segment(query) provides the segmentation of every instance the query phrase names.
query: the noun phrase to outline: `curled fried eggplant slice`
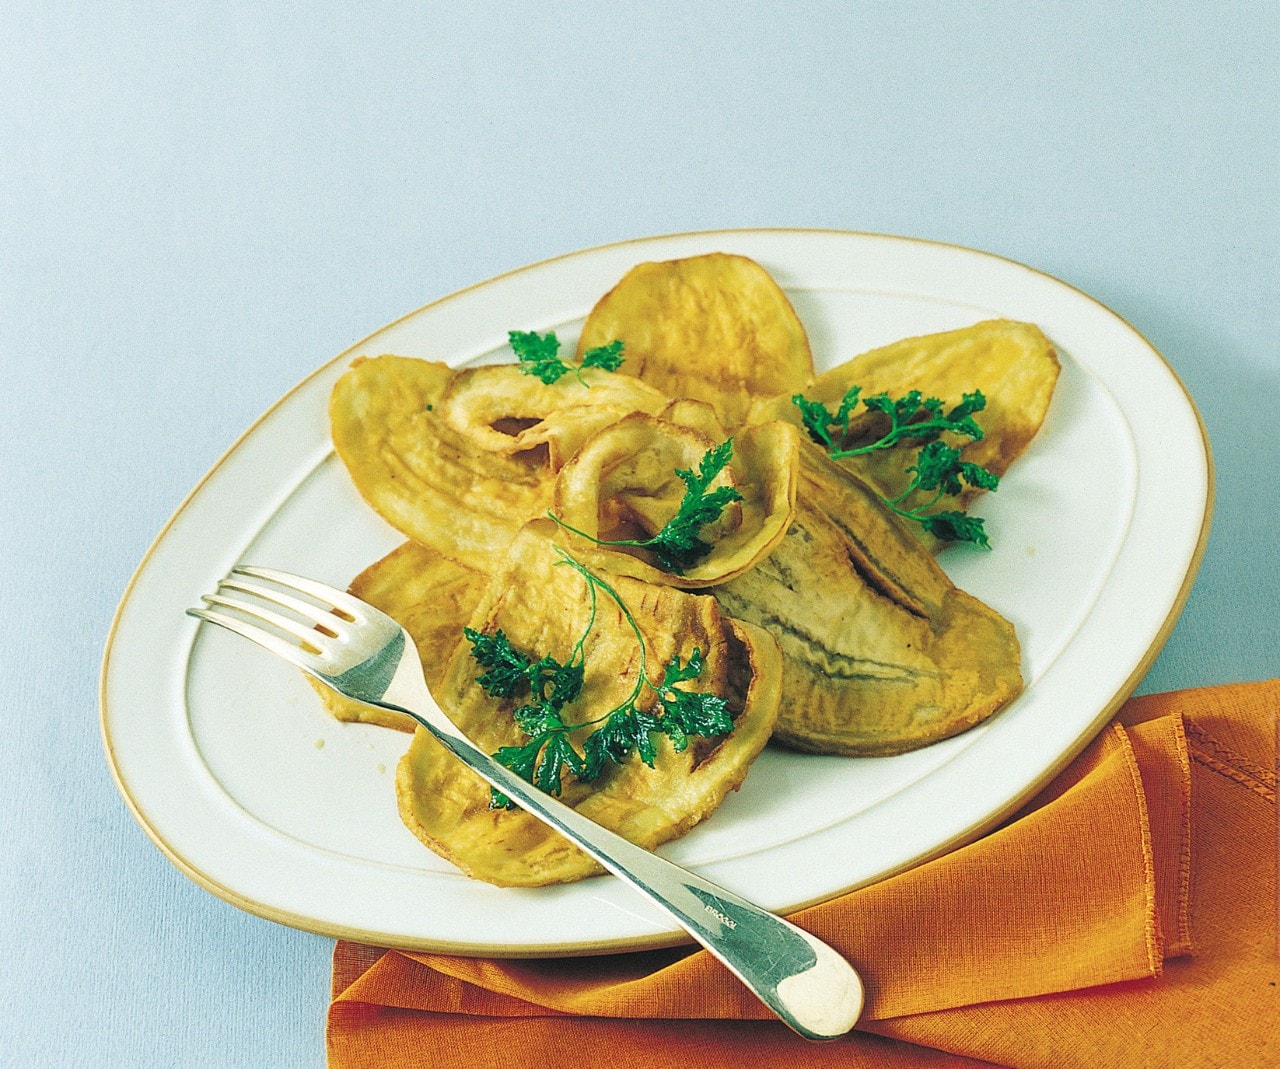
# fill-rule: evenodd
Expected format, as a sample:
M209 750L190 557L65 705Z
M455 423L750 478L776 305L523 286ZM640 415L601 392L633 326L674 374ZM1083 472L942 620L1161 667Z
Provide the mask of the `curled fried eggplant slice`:
M427 683L434 692L441 684L448 664L462 640L463 631L488 583L488 576L421 544L408 541L358 574L350 584L349 592L391 616L407 630L415 643ZM316 683L315 688L327 710L340 721L371 723L407 732L415 731L416 723L410 717L348 699L326 686Z
M547 386L511 364L458 372L440 363L395 356L357 360L336 384L330 400L331 433L336 450L362 496L391 525L410 538L462 562L483 567L501 555L524 522L545 512L550 503L556 465L596 429L633 410L660 411L668 400L636 379L595 370L586 371L590 389L575 380ZM598 392L590 404L584 396Z
M804 388L815 373L806 332L784 292L759 263L739 255L715 253L671 261L643 263L631 269L593 308L583 327L577 354L619 338L624 344L625 370L673 398L689 397L711 402L730 431L743 422L753 401Z
M455 372L444 364L392 355L358 361L336 382L330 401L331 433L336 450L361 495L380 516L406 536L461 561L481 565L503 551L523 521L548 507L554 477L542 456L508 456L476 449L472 438L445 423L435 411Z
M677 657L685 661L698 649L704 658L703 672L684 686L724 697L734 720L731 733L715 739L694 739L679 753L665 736L656 736L654 766L649 767L633 753L588 783L565 771L561 801L648 849L681 835L713 811L742 781L770 736L779 702L780 658L775 641L759 629L731 620L711 598L613 576L609 582L629 608L644 638L649 676L660 682L664 664ZM628 697L637 677L640 651L633 631L611 599L598 597L594 617L584 577L561 561L554 548L559 529L546 520L529 523L513 543L504 565L495 572L468 625L481 633L503 632L513 647L536 657L548 653L566 664L586 631L582 694L563 709L566 722L581 723L603 715ZM600 871L597 863L523 811L490 808L490 788L421 729L397 769L397 795L402 819L419 840L471 876L502 886L536 886L573 881ZM450 717L479 746L489 751L530 741L511 718L522 698L492 698L476 683L481 671L466 645L456 652L436 696ZM579 749L589 728L580 728L571 738Z
M662 419L698 431L714 442L720 442L729 436L714 407L708 403L690 398L677 398L669 403L660 414Z
M948 737L981 722L1021 690L1020 650L1012 625L993 610L954 586L924 547L881 504L875 490L815 452L802 453L800 501L793 524L774 552L757 566L713 591L728 614L766 628L779 642L783 655L783 701L774 737L785 745L812 752L866 756L902 753Z
M685 423L635 413L602 430L584 444L558 474L553 497L554 515L576 534L606 542L644 542L659 534L679 513L687 488L677 472L697 472L704 456L725 440L707 435L719 425L705 404L688 401L673 404L667 412ZM652 548L641 545L590 545L584 550L611 572L686 589L706 588L742 573L766 556L782 538L795 512L800 438L794 427L780 420L746 428L732 438L732 456L713 486L728 485L741 495L708 524L689 530L707 549L694 563L676 566Z
M969 394L979 390L985 397L985 407L975 417L984 434L980 440L944 433L944 440L962 450L963 459L1000 476L1026 448L1043 423L1061 368L1053 346L1036 325L1008 320L988 320L961 329L905 339L861 354L819 375L802 393L834 412L851 386L860 386L863 399L884 392L897 399L911 391L940 399L948 410ZM909 452L913 447L909 438L900 446L841 460L840 464L868 479L891 498L901 494L911 481ZM887 416L866 412L853 422L850 446L879 437L888 426ZM787 395L756 406L753 419L785 418L800 426L800 414ZM969 487L953 501L963 509L980 491ZM903 507L920 503L913 497L906 498Z
M463 369L454 374L437 408L442 420L482 450L511 456L546 447L551 470L558 470L588 436L633 412L659 413L670 401L664 394L629 375L588 368L581 372L581 381L571 375L549 385L509 364Z

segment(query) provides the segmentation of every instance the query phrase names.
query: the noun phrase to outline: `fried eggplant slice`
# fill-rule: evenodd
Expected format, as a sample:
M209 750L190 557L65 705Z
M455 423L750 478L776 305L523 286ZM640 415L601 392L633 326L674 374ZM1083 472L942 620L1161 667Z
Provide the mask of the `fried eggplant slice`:
M507 456L477 449L471 438L446 424L434 411L456 373L444 364L394 355L356 361L335 385L330 402L331 433L336 450L362 496L379 515L404 535L455 559L480 566L502 552L522 523L548 506L553 478L542 456Z
M609 829L649 849L679 836L712 812L742 781L768 739L777 713L781 667L777 644L765 632L727 617L713 599L624 577L611 577L610 582L634 617L645 640L647 673L656 682L673 656L685 661L698 649L705 658L702 673L683 687L715 693L727 700L734 725L728 736L693 740L679 753L665 736L657 736L654 768L647 767L634 752L587 783L566 772L560 799ZM549 654L566 663L587 627L582 694L564 709L565 721L580 723L605 714L629 696L641 661L635 635L616 605L601 593L593 616L587 581L556 554L557 528L548 520L530 522L513 543L505 563L494 575L468 626L482 633L504 632L512 646L533 656ZM503 886L537 886L572 881L601 871L596 863L547 827L521 810L492 809L489 785L455 759L424 730L419 730L397 769L397 796L403 821L428 847L473 877ZM476 683L481 671L467 646L456 651L436 696L451 718L479 746L489 752L529 741L511 717L522 698L492 698ZM588 727L571 736L580 751Z
M336 450L364 499L391 525L410 538L464 563L483 568L500 556L524 522L548 509L555 474L552 459L565 455L598 427L633 409L660 411L668 400L633 378L590 369L590 389L575 381L547 386L511 364L458 372L440 363L395 356L357 360L335 385L330 401L331 433ZM597 390L606 410L597 412L583 397Z
M811 752L865 756L897 754L946 738L983 721L1021 690L1020 650L1012 625L993 610L953 585L925 548L881 503L875 490L814 451L802 452L799 504L793 524L774 552L758 565L713 591L728 614L766 629L777 638L783 653L783 700L774 738L791 747Z
M969 394L979 390L985 397L985 407L974 417L984 433L980 440L945 433L942 439L962 450L962 458L1001 476L1030 443L1044 421L1061 368L1053 346L1036 325L1008 320L988 320L961 329L906 339L864 353L819 375L803 394L834 412L851 386L860 386L863 399L883 392L896 399L912 391L940 399L948 410ZM908 470L915 446L909 438L899 446L839 461L880 488L888 498L905 491L913 476ZM852 424L850 445L878 438L888 427L887 417L864 411ZM801 426L800 414L788 396L779 396L756 408L753 419L785 418ZM981 491L967 486L963 494L950 500L961 510ZM902 504L908 508L921 502L910 496Z
M630 375L588 368L581 372L581 381L570 375L549 385L509 364L463 369L454 374L437 407L441 420L484 451L513 456L545 448L551 471L557 471L588 437L632 412L659 413L670 403L666 395Z
M792 426L779 420L746 428L732 439L732 458L711 486L731 486L741 498L728 504L713 521L685 532L702 543L705 552L691 564L676 566L649 547L626 545L600 546L588 540L643 542L660 533L679 513L688 487L678 472L697 473L705 455L725 441L686 424L634 413L590 438L557 475L553 508L555 516L575 534L586 537L584 550L610 572L692 590L717 584L745 571L768 554L783 536L794 515L800 438ZM709 428L706 405L691 401L673 406L668 412Z
M487 585L488 576L423 545L408 541L358 574L350 584L348 592L395 618L409 633L420 657L428 687L434 692L441 686L448 663L462 640L463 631ZM410 733L418 726L410 717L350 700L318 682L314 685L327 710L340 721L372 723Z
M682 259L638 264L594 306L583 327L578 346L579 360L586 350L618 339L624 343L625 370L673 398L696 398L713 404L726 428L734 431L744 420L753 401L803 389L815 374L807 334L784 292L759 263L739 255L715 253Z

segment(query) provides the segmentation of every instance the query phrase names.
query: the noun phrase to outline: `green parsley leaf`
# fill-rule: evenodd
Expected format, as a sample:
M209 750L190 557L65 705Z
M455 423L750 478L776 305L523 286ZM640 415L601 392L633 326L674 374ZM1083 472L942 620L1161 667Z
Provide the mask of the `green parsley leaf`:
M677 468L674 473L684 482L686 489L677 511L656 534L644 539L620 540L601 540L564 523L551 512L549 517L570 531L598 545L611 546L631 546L650 549L665 569L676 574L681 574L712 550L713 545L700 537L701 528L717 519L729 504L743 499L737 488L724 485L712 488L712 484L732 458L732 438L704 452L696 472Z
M493 756L498 762L516 773L528 782L532 783L538 758L546 741L545 736L539 734L526 744L519 746L503 746Z
M957 511L943 511L930 514L923 514L919 518L926 531L942 541L970 542L989 549L989 541L984 529L983 519Z
M502 629L492 633L483 633L464 627L464 636L472 644L472 656L485 671L476 681L490 696L504 698L514 697L521 689L529 685L529 672L533 664L526 656L513 648Z
M511 646L506 634L500 630L490 634L464 627L464 635L472 646L472 656L485 671L476 681L491 697L510 698L527 691L537 699L550 701L556 709L577 697L582 688L583 672L581 663L563 664L547 655L535 662Z
M960 422L985 408L986 402L984 395L979 391L963 394L961 403L953 407L946 417L948 421Z
M697 472L679 469L674 472L685 484L686 491L676 514L651 538L640 543L651 549L667 569L679 574L710 552L712 545L697 536L702 527L716 520L729 504L742 500L742 495L733 487L723 485L712 489L710 485L719 475L732 457L732 438L704 453Z
M620 764L633 750L648 767L653 767L656 756L656 749L651 736L660 730L659 720L648 711L636 707L633 701L624 704L613 711L599 728L586 738L584 746L588 770L598 776L608 762Z
M581 365L583 369L595 367L612 372L617 371L624 361L622 356L624 346L622 340L614 340L606 345L589 348L584 352Z
M586 580L593 606L590 620L567 665L546 653L537 659L512 647L503 632L483 633L465 629L475 661L486 671L476 681L490 696L511 698L528 686L534 699L512 710L513 722L530 738L526 743L498 748L493 758L528 782L549 793L560 794L566 769L583 781L595 780L609 764L619 764L632 753L652 768L657 755L655 737L666 734L678 752L686 748L692 736L714 737L730 733L734 724L726 701L713 694L688 691L675 686L700 677L705 663L698 648L683 665L677 657L668 662L658 685L648 679L645 643L635 619L614 588L561 550L561 558ZM565 722L564 709L581 695L587 636L594 625L597 588L603 591L620 609L640 648L636 682L627 698L603 716L577 723ZM501 791L491 791L491 808L511 808L514 804ZM571 732L592 726L580 754L572 743ZM637 703L646 690L655 693L654 706L644 709Z
M559 795L562 789L562 768L566 766L577 775L581 775L585 768L584 761L574 748L566 732L558 731L548 734L541 758L533 781L535 786L547 793Z
M546 658L552 669L542 677L549 689L545 699L557 709L575 700L580 695L584 680L584 666L581 662L561 665L552 659Z
M554 331L541 336L534 332L510 331L508 335L510 344L517 357L522 372L533 375L546 384L553 384L571 369L558 356L560 344Z
M535 332L508 331L509 342L518 360L521 371L539 378L545 384L552 385L568 373L573 373L583 386L589 386L581 374L583 369L593 367L613 372L622 365L623 343L618 340L586 350L581 366L567 363L559 357L560 341L553 331L541 336Z
M673 657L664 667L664 674L660 689L664 690L672 688L675 683L688 681L696 678L700 675L703 668L703 658L701 650L696 647L685 665L681 665L678 657Z
M982 429L971 417L985 406L985 398L980 391L965 395L960 403L944 414L941 401L913 389L896 400L885 393L861 398L861 387L854 385L846 392L836 413L832 414L822 403L795 394L791 400L801 413L802 423L813 440L826 448L830 457L838 460L892 447L905 440L932 441L945 431L979 440L983 435ZM851 421L860 400L865 409L889 418L889 428L876 440L859 445L846 445L852 429Z
M890 448L909 441L920 445L914 464L904 469L914 475L905 492L892 499L881 499L896 514L919 523L939 540L972 542L987 547L989 543L981 521L957 511L932 511L943 497L961 494L966 485L992 491L998 487L998 476L979 465L961 460L961 450L939 439L944 432L979 441L984 433L972 416L985 408L986 400L980 390L964 394L960 403L945 412L942 401L914 389L895 399L885 392L861 398L861 387L854 385L847 391L834 415L822 403L797 395L791 397L812 440L826 449L831 459L840 460ZM874 441L853 444L850 439L854 431L851 421L859 403L868 411L888 420L888 428ZM901 507L905 499L920 491L935 494L931 500L911 508Z
M535 737L563 726L556 708L548 702L538 702L517 707L512 713L513 720L528 736Z
M939 440L935 440L922 448L918 453L915 465L906 470L915 472L915 485L918 490L938 490L951 495L960 494L962 487L960 481L960 450L950 446Z
M904 518L918 522L933 536L943 541L971 542L989 549L989 543L982 520L956 510L932 511L944 496L954 496L962 493L966 485L992 491L998 489L999 479L995 474L979 465L961 460L961 450L936 439L919 449L915 464L905 469L915 475L903 493L892 499L882 499L888 508ZM918 491L933 492L933 497L927 501L910 508L903 507L903 502Z
M823 403L797 394L790 399L800 412L803 425L813 440L827 449L828 453L838 452L839 447L836 443L836 439L842 440L848 433L849 410L843 403L840 415L833 415ZM846 396L846 402L852 396L856 401L858 387L854 386ZM834 439L831 431L833 427L838 431Z
M681 667L678 658L673 658L665 667L663 680L658 689L662 728L671 739L678 753L687 747L689 736L716 737L729 733L733 727L732 716L724 699L714 694L677 689L673 684L693 679L701 674L703 665L701 651L696 647L687 664Z

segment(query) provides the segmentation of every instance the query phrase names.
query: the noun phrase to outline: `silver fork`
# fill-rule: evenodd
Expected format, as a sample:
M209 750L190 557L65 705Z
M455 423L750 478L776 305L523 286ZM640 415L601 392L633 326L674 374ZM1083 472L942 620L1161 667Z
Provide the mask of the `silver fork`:
M670 915L681 927L721 961L786 1024L808 1039L831 1039L849 1032L857 1020L863 1004L863 984L853 967L827 944L783 919L609 831L526 782L472 744L441 710L427 689L414 643L394 619L351 595L313 580L269 568L236 567L214 594L204 595L205 606L186 612L256 642L350 699L409 715L492 786L579 847Z

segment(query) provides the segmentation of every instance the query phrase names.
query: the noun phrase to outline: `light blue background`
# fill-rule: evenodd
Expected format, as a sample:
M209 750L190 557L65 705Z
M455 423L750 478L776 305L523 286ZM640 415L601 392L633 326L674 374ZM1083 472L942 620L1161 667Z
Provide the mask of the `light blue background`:
M1159 347L1198 402L1217 453L1217 516L1199 581L1144 691L1274 676L1280 639L1275 524L1280 488L1279 359L1280 21L1275 3L541 3L266 3L5 2L0 9L0 596L4 609L0 767L0 1065L320 1065L331 942L247 916L197 888L167 863L128 814L107 772L97 725L97 670L111 615L130 574L171 512L243 428L311 370L387 320L497 272L582 247L653 233L750 226L825 227L912 235L983 248L1050 272L1110 305Z

